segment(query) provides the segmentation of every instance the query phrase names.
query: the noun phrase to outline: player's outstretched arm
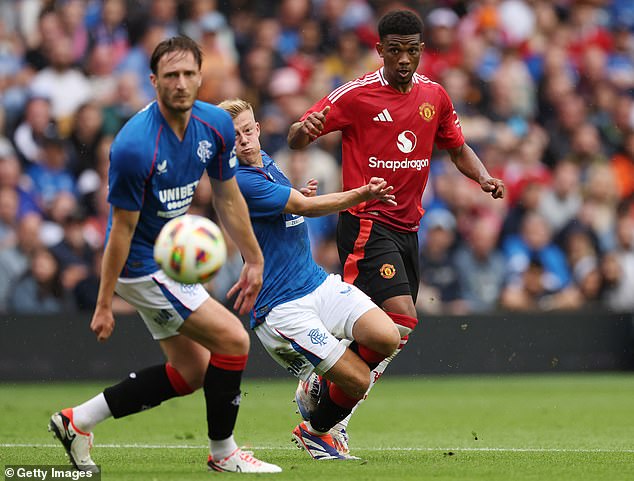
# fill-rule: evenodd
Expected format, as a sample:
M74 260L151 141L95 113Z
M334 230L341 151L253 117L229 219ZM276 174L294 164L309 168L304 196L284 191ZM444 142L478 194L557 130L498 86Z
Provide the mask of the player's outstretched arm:
M97 335L98 341L106 341L113 332L115 323L112 311L112 302L116 283L128 256L133 235L140 215L140 211L129 211L114 207L110 235L104 253L102 261L102 270L96 306L90 325L91 330Z
M288 144L291 149L300 149L306 146L320 135L324 129L327 114L330 110L330 106L326 106L323 110L309 114L303 121L296 122L291 125L287 139Z
M491 176L482 162L470 146L465 143L462 146L448 150L452 161L460 171L461 173L480 184L482 190L491 194L493 198L503 198L505 194L505 186L503 180L495 178Z
M232 239L238 247L244 259L245 263L239 279L229 291L226 297L231 297L237 293L237 297L233 307L241 314L246 314L252 309L261 288L264 265L264 259L251 225L247 205L239 189L235 177L225 181L211 180L214 197L214 205L222 223Z
M317 217L341 211L365 201L375 199L390 205L396 205L395 197L392 193L393 187L388 185L383 178L373 177L367 185L347 191L308 197L296 190L292 188L284 212L311 217Z

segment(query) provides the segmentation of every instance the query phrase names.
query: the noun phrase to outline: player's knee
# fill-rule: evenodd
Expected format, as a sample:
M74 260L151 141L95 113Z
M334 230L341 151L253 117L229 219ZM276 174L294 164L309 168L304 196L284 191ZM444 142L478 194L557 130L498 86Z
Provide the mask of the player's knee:
M220 339L220 344L222 347L222 352L226 354L237 355L244 355L248 354L250 346L250 339L247 332L243 327L238 329L233 329L223 334L222 339Z
M387 330L384 335L379 341L377 346L376 351L386 357L390 356L399 346L401 337L398 329L393 325L391 329Z

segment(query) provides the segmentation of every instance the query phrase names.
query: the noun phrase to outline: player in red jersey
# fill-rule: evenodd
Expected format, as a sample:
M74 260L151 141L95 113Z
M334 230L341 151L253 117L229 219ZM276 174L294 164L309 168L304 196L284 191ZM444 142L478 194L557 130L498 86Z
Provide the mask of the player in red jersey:
M346 281L359 287L387 312L399 328L402 336L401 348L418 322L415 306L419 281L418 244L417 232L423 212L421 198L428 179L433 146L447 150L454 164L466 176L479 183L483 191L498 199L504 197L505 189L503 181L492 177L476 154L465 142L458 117L444 88L416 72L424 45L422 41L422 22L415 13L405 10L393 10L384 15L378 23L379 41L375 47L383 62L382 68L339 87L313 105L289 130L288 143L293 150L303 148L319 136L335 131L342 132L343 184L344 191L366 184L372 176L383 177L394 189L397 205L392 206L371 200L340 213L337 234L337 243ZM381 375L392 355L373 372L372 384ZM347 419L339 428L345 430Z

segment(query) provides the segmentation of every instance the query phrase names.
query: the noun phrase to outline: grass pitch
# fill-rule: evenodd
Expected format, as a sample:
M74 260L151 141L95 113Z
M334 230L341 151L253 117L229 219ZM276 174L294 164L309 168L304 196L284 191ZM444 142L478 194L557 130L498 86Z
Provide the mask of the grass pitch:
M237 442L254 450L257 457L281 465L284 473L256 476L280 480L341 481L399 480L548 481L634 481L634 373L615 374L595 374L393 378L384 377L354 417L349 429L353 454L363 457L363 461L314 461L290 444L290 433L299 418L291 401L296 384L291 380L246 379L243 384L243 400L236 433ZM202 393L171 400L157 408L124 419L107 421L96 428L93 457L102 469L102 480L205 480L235 475L206 472L207 445ZM59 465L66 462L62 447L54 443L46 428L51 412L78 403L101 391L107 384L41 384L0 384L0 464Z

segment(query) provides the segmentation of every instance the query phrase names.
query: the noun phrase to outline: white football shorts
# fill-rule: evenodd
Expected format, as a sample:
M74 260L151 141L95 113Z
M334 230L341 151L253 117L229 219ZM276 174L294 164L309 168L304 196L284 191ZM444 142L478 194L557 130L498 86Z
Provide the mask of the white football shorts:
M116 293L137 309L141 317L155 340L165 339L179 334L178 330L188 316L202 305L211 296L201 284L182 284L168 277L161 269L150 275L137 278L119 278L115 288Z
M267 316L265 321L254 329L256 334L269 354L283 367L292 374L306 381L313 371L319 374L325 373L338 361L345 351L347 344L339 340L353 340L352 329L358 318L371 309L378 307L363 292L353 285L344 282L338 274L330 274L324 282L313 292L298 299L284 303L273 308Z

